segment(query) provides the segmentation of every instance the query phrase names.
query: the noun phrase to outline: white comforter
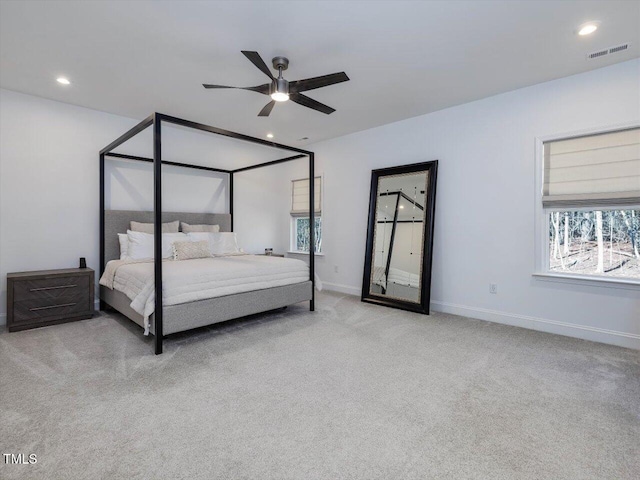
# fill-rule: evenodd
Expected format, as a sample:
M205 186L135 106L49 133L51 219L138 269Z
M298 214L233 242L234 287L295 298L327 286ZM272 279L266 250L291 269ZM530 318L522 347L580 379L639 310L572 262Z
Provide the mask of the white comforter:
M241 255L177 261L164 261L162 265L163 273L163 305L173 305L251 291L299 283L309 280L309 268L306 263L300 260L267 256ZM101 285L120 291L132 300L131 307L145 318L145 335L149 327L148 319L154 310L155 302L154 269L153 261L138 261L114 260L109 262L100 281Z

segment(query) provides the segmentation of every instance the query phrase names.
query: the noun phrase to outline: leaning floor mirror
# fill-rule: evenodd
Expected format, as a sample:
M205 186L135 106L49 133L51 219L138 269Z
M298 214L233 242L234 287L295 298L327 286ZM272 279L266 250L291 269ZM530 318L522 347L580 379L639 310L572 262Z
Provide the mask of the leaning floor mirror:
M372 171L368 227L362 295L362 301L429 314L429 308L437 167L437 160L421 163L375 170Z

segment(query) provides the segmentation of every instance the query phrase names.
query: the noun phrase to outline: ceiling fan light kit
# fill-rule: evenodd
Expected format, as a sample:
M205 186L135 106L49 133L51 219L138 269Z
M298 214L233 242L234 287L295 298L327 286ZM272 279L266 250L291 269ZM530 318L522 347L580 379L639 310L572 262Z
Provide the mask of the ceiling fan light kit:
M242 89L270 96L272 100L259 112L258 116L268 117L276 102L283 102L290 100L298 104L326 114L334 113L334 109L300 93L302 92L319 88L350 80L344 71L342 72L290 82L283 78L282 72L288 69L289 61L286 57L277 56L272 59L273 68L278 71L278 78L274 77L270 70L258 53L254 51L241 51L245 56L259 69L271 79L270 83L252 87L238 87L208 84L202 84L205 89Z

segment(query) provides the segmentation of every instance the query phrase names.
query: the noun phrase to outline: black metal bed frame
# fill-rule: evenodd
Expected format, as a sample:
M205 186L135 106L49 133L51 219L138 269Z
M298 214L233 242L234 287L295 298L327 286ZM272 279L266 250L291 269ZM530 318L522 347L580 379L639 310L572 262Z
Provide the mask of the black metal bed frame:
M228 186L229 213L231 217L231 231L233 231L234 174L252 169L264 167L308 157L309 165L309 219L315 218L314 203L314 182L315 172L313 152L269 141L155 112L122 135L100 151L100 275L104 273L105 265L105 158L109 157L153 163L154 181L154 268L155 290L155 354L161 354L163 349L162 254L162 165L169 165L228 174ZM274 148L296 152L293 156L231 170L162 160L162 122L194 129ZM153 158L148 158L111 152L113 150L150 126L153 126ZM314 255L315 235L314 228L309 228L310 246L309 254L310 280L312 284L312 296L310 302L310 310L315 311L315 260ZM99 308L103 309L105 305L101 299Z

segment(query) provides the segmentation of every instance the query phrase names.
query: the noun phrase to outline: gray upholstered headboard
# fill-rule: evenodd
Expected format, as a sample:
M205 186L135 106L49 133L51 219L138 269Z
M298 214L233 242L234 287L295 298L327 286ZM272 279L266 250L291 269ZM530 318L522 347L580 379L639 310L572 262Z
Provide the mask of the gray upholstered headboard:
M148 223L153 223L154 213L151 211L105 210L105 262L120 258L120 249L117 234L126 232L130 227L130 221L134 221ZM190 224L216 224L220 226L220 232L231 232L231 214L196 213L162 212L163 222L170 222L178 220Z

